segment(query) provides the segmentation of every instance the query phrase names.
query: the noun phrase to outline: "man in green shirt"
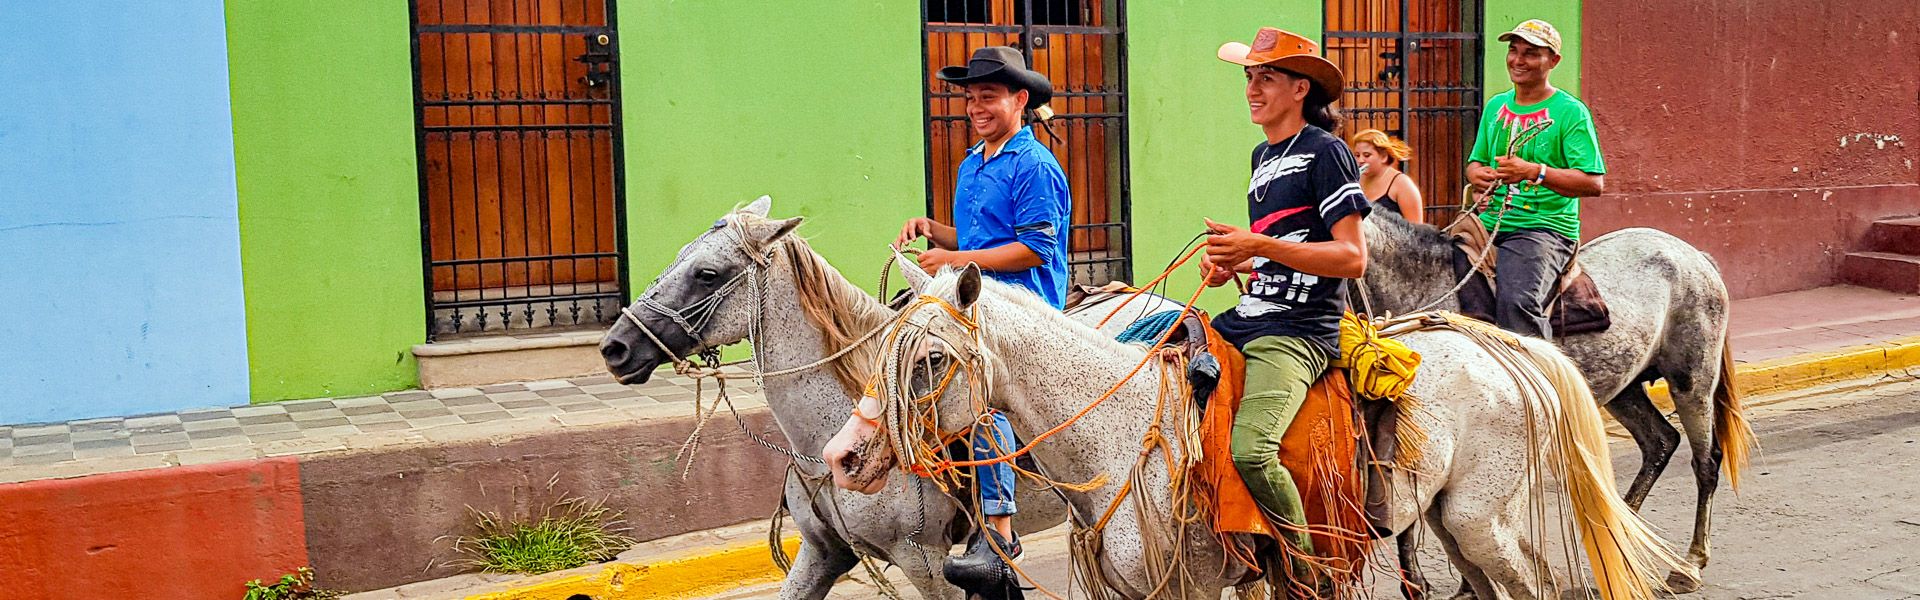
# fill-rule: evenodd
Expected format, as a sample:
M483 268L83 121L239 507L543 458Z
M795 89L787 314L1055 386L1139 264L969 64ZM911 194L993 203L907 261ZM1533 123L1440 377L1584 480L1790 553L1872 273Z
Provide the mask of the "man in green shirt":
M1597 196L1604 192L1604 166L1589 108L1576 97L1549 84L1547 74L1560 63L1561 37L1553 26L1538 19L1525 22L1496 39L1509 43L1506 63L1514 89L1492 97L1485 107L1467 170L1468 179L1477 187L1509 186L1512 206L1507 206L1508 189L1496 190L1490 209L1481 216L1498 248L1495 276L1494 316L1499 327L1518 333L1550 339L1552 335L1545 305L1559 276L1572 258L1580 233L1578 198ZM1503 155L1517 133L1543 120L1552 124L1510 155Z

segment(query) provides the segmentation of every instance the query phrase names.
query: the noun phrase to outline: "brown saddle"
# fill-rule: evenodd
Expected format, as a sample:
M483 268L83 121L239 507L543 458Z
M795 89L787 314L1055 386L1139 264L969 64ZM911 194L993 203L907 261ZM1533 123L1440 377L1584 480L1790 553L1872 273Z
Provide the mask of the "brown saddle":
M1492 300L1496 284L1495 271L1498 248L1489 249L1493 239L1478 218L1462 218L1445 230L1455 241L1455 277L1468 277L1471 269L1473 279L1466 286L1479 288L1476 294L1464 288L1458 293L1462 314L1487 322L1494 322ZM1581 266L1577 248L1573 257L1559 276L1554 293L1548 300L1548 313L1555 336L1606 331L1611 325L1610 312L1597 286ZM1475 263L1484 251L1487 259Z
M1280 460L1293 476L1304 501L1315 552L1319 558L1336 559L1358 573L1374 539L1382 536L1387 480L1384 465L1391 464L1398 410L1389 402L1357 400L1350 391L1345 370L1331 369L1309 389L1308 397L1281 441ZM1256 570L1262 566L1254 548L1236 543L1247 538L1229 534L1251 534L1269 546L1284 526L1271 521L1253 498L1232 461L1230 448L1233 419L1244 391L1245 358L1236 347L1214 335L1208 335L1205 352L1219 363L1219 378L1203 407L1201 427L1202 458L1194 473L1196 499L1208 512L1215 532L1234 556ZM1372 496L1377 494L1381 511L1370 510Z
M1065 300L1063 312L1069 316L1111 300L1122 298L1138 291L1128 283L1123 281L1112 281L1099 286L1076 284L1070 285Z

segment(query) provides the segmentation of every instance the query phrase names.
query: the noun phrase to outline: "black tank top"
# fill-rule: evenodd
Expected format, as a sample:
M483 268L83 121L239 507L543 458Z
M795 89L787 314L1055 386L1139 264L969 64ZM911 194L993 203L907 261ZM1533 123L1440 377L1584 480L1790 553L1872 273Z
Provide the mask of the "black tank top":
M1396 214L1402 213L1397 202L1391 198L1391 190L1394 184L1405 173L1397 173L1393 180L1390 180L1388 188L1380 197L1373 199L1376 204Z

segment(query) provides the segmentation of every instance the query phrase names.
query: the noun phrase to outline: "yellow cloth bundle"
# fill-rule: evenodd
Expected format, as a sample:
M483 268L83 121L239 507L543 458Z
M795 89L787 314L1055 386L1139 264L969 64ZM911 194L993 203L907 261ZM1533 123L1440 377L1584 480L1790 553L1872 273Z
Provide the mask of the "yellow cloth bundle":
M1367 398L1397 400L1412 383L1421 360L1420 354L1399 341L1381 337L1372 323L1349 312L1342 318L1340 340L1341 358L1332 365L1347 369L1351 379L1353 391Z

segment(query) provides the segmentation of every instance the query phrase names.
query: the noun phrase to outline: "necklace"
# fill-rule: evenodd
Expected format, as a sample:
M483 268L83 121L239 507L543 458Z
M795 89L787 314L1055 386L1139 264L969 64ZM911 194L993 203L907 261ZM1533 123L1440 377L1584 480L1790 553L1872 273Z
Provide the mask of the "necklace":
M1282 159L1289 155L1292 147L1305 132L1304 128L1293 136L1281 154ZM1259 157L1256 161L1255 178L1260 168L1265 165L1267 151L1273 146L1270 144L1263 147ZM1254 199L1256 204L1263 202L1266 192L1266 184L1254 188ZM1268 183L1272 182L1271 178Z

